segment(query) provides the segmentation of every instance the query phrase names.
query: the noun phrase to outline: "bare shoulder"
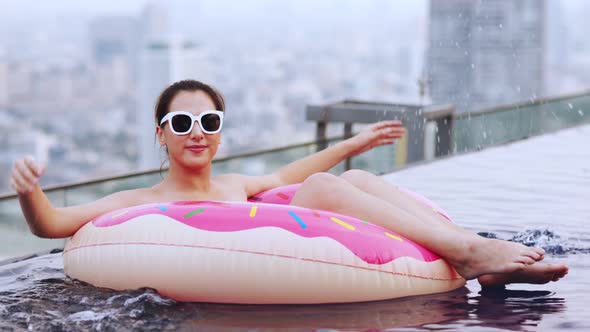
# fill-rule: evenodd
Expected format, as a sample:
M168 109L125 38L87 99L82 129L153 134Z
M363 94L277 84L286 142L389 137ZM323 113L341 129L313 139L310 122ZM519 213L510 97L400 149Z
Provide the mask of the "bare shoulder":
M224 181L233 185L239 185L245 192L248 198L263 191L278 187L284 184L277 175L273 173L273 174L258 176L250 176L238 174L228 174L217 177L222 181Z
M219 175L214 177L213 180L222 183L230 183L235 185L237 184L239 185L243 185L245 181L246 177L246 176L236 173L231 173L229 174L225 174Z
M99 200L99 201L103 201L104 204L119 208L122 207L126 207L143 204L150 203L157 199L157 196L155 192L152 188L140 188L136 189L125 190L113 193Z

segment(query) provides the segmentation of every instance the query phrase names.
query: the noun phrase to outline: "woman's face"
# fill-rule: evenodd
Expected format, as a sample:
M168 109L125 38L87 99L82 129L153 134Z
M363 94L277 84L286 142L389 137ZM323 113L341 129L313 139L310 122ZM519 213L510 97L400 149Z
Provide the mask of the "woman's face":
M175 163L185 168L200 169L204 167L209 166L216 153L221 137L221 132L214 134L204 134L201 129L198 123L194 123L193 129L189 134L183 135L175 135L170 129L170 123L168 120L163 127L157 127L156 129L160 145L167 146L170 163ZM209 96L204 91L180 91L172 100L169 106L168 112L183 111L191 113L196 116L207 110L215 110L215 105Z

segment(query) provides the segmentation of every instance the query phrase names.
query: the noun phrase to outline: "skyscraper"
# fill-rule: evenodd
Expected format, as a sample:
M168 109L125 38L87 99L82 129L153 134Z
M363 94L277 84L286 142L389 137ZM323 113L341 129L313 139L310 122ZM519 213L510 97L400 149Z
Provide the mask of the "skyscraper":
M181 38L172 38L168 32L167 14L165 8L151 5L144 10L140 26L142 26L142 45L140 51L139 67L138 106L136 115L138 126L139 168L144 169L159 167L165 156L155 140L155 128L154 113L156 101L160 93L170 84L176 81L189 78L194 78L199 68L198 50L195 44L186 41Z
M92 55L95 64L99 66L104 65L109 65L119 58L123 58L132 70L129 76L135 76L136 74L133 70L133 64L137 62L139 43L139 29L137 17L117 16L103 16L97 18L92 21L89 27L89 31Z
M8 66L7 62L3 59L1 52L0 55L0 110L8 106L9 101L8 98Z
M427 57L427 71L430 95L434 103L454 103L459 111L474 110L512 102L523 101L542 96L544 92L544 40L545 0L524 0L520 1L502 0L447 0L430 2L429 47Z

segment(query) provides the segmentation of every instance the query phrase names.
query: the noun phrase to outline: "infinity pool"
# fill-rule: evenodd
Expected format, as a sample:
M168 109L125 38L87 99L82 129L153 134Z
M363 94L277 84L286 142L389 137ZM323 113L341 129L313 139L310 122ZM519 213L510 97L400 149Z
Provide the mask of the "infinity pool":
M90 330L111 331L134 330L148 331L187 330L288 330L292 331L323 330L364 331L370 329L392 330L481 331L552 331L557 330L590 331L590 314L585 301L590 292L590 150L590 124L527 140L411 167L385 176L387 180L423 194L438 203L460 224L485 236L495 236L544 247L548 252L547 261L568 263L571 272L560 282L543 285L512 285L503 291L482 291L476 282L468 282L467 287L448 293L377 302L335 305L281 306L226 305L198 303L178 303L159 296L150 290L119 292L95 288L65 277L60 253L44 255L0 266L0 330Z

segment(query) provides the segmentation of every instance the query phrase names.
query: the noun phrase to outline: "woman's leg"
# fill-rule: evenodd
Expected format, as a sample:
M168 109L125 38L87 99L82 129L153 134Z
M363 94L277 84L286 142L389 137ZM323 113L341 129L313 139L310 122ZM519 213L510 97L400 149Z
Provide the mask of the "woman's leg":
M390 229L409 238L439 254L455 267L459 273L467 279L472 279L483 274L496 273L507 273L524 269L527 264L531 264L542 258L543 250L534 248L529 248L520 244L491 239L486 239L461 229L447 222L434 221L429 219L425 221L387 201L361 190L344 179L325 173L319 173L308 178L295 195L291 204L304 207L328 210L361 218Z
M360 170L351 170L343 173L340 177L362 191L376 197L386 201L391 204L418 218L423 222L428 224L437 223L451 227L460 232L466 233L468 237L473 233L453 223L448 222L444 217L410 195L400 190L395 186L386 181L380 177L368 172ZM493 274L483 275L479 277L480 283L484 286L492 286L501 285L509 283L545 283L551 281L556 281L567 274L567 267L559 264L548 264L534 263L536 264L526 266L523 270L505 274Z
M395 186L380 177L368 172L360 170L350 170L341 174L340 177L362 191L376 197L386 201L391 204L420 219L420 221L429 224L435 224L439 226L441 222L446 226L453 228L458 231L466 232L472 235L473 233L449 221L433 209L406 193L400 190Z

